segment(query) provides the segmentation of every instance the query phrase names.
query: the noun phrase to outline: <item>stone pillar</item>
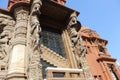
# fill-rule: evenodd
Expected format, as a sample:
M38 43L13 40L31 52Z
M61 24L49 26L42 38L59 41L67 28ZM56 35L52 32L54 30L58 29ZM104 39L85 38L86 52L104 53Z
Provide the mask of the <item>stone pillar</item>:
M28 20L27 21L28 17L28 11L23 7L19 7L15 9L14 13L16 21L14 32L14 38L13 36L12 46L13 46L10 59L8 73L8 80L25 80L26 78L26 64L25 66L26 62L25 57L26 56L25 51L26 53L26 39Z

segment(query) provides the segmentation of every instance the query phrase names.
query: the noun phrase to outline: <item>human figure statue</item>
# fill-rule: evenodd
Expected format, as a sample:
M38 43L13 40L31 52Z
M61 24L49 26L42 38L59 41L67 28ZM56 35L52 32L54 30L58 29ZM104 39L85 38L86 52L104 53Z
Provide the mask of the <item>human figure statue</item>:
M42 67L40 61L40 52L41 54L40 47L40 38L41 28L39 20L39 17L41 13L40 10L42 5L42 1L40 0L33 0L31 8L30 19L30 33L31 43L30 41L31 45L30 43L30 48L32 48L29 56L29 66L28 70L29 74L29 79L32 80L42 80L42 72L41 74Z
M78 36L78 31L80 30L81 26L81 25L79 21L77 21L76 15L74 12L72 16L71 15L70 21L68 27L68 32L72 43L72 47L75 58L77 63L77 67L80 68L81 68L81 62L80 57L83 57L85 55L86 51L86 50L82 43L82 38L81 38L79 34Z
M0 60L4 58L5 58L6 54L7 56L6 48L8 44L9 39L8 35L3 32L0 36Z
M30 17L30 23L31 27L30 31L32 39L32 45L30 46L33 46L33 50L35 50L39 47L40 43L40 37L41 29L39 19L38 19L41 13L40 14L40 9L42 4L41 0L34 0L32 5Z
M11 17L6 15L0 14L0 26L3 25L4 25L3 30L2 34L1 32L0 35L0 60L4 59L4 58L8 55L11 41L12 36L13 28L15 22L14 21Z

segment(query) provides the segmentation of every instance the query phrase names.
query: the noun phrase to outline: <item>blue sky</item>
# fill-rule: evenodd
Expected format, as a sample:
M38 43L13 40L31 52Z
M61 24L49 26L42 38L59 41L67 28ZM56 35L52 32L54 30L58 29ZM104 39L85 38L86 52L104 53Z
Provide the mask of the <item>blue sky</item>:
M108 44L107 47L109 54L113 57L118 59L118 62L120 62L120 0L67 0L66 6L67 6L80 12L80 15L78 17L78 21L79 19L82 24L82 25L87 26L96 31L97 31L100 36L104 39L108 40ZM0 0L0 7L5 8L7 5L8 0Z
M87 26L96 31L97 31L100 36L104 39L108 40L107 48L109 53L112 57L117 58L120 63L120 0L67 0L67 4L65 5L69 6L69 7L79 11L80 13L79 17L77 18L81 21L82 25Z

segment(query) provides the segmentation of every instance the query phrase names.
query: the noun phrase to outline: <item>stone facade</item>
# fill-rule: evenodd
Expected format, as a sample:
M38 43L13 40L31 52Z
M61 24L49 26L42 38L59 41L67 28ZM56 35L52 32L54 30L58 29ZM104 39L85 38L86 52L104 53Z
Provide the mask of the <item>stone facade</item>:
M66 0L9 0L8 6L8 10L0 9L0 80L55 80L95 80L119 80L120 78L120 73L115 63L116 59L112 58L107 51L106 47L107 41L107 40L102 39L96 32L86 27L82 27L81 23L77 20L77 16L79 15L79 12L66 7L64 5L66 2ZM58 13L55 12L60 12Z

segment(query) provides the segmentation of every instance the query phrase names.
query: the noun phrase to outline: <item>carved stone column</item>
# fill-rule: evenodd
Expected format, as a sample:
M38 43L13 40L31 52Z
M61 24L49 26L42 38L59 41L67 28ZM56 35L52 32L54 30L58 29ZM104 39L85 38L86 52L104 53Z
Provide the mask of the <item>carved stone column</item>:
M26 78L26 65L25 67L26 62L25 60L26 52L25 54L26 48L26 36L27 32L28 16L28 12L26 8L24 7L19 7L15 9L14 14L16 21L14 32L14 35L12 43L13 49L12 47L11 57L9 65L8 74L8 80L25 80Z

